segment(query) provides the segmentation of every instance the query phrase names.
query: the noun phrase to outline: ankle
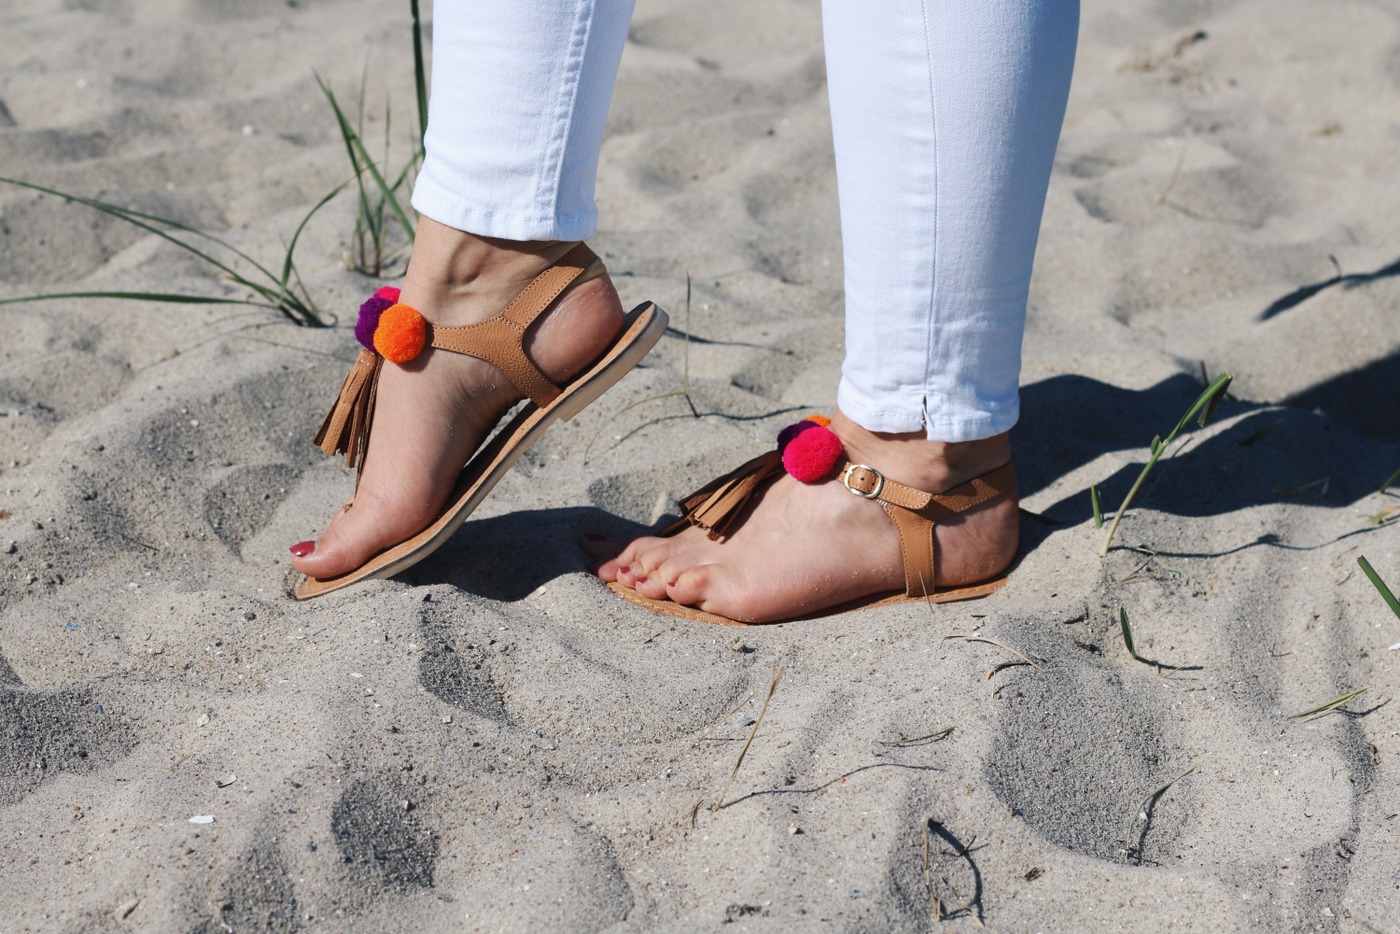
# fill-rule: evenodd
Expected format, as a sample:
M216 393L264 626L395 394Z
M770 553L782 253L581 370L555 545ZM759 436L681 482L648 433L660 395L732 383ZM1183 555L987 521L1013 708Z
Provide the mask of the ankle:
M848 459L874 467L891 478L912 487L934 493L941 492L983 475L1011 461L1009 433L1001 433L990 438L964 442L929 441L922 432L904 433L878 433L864 429L838 410L833 418L832 428L842 440Z
M537 275L564 255L574 244L569 241L513 241L479 236L452 228L424 216L420 221L403 287L402 300L418 309L431 323L447 325L466 325L486 320L497 313Z

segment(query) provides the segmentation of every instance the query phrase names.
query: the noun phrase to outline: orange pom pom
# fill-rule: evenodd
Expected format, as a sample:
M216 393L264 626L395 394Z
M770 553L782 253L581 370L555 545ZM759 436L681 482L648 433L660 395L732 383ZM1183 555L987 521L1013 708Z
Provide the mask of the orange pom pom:
M427 322L419 312L407 305L397 303L383 311L374 335L374 348L386 359L399 365L415 359L422 351L427 341Z
M829 428L831 421L829 417L819 414L813 414L808 416L803 420L812 422L824 428Z

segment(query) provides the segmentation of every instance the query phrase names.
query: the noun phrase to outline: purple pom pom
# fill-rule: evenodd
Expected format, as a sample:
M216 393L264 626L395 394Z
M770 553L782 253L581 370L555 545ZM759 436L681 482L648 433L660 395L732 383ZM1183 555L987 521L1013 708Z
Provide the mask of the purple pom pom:
M812 421L804 419L788 426L781 430L777 437L777 444L779 451L785 451L789 443L799 435L805 432L822 426Z
M355 329L355 335L358 341L367 349L374 351L374 335L378 325L381 314L395 303L385 298L377 295L365 301L360 307L359 316Z

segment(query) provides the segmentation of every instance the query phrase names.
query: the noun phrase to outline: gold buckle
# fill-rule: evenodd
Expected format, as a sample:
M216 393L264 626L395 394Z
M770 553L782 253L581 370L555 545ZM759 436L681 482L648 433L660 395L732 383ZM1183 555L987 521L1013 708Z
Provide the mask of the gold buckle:
M876 499L883 490L885 479L881 472L867 465L859 464L848 464L842 474L841 481L848 490L855 495L868 499ZM852 472L859 469L867 471L876 477L876 485L872 491L867 493L857 489L851 485Z

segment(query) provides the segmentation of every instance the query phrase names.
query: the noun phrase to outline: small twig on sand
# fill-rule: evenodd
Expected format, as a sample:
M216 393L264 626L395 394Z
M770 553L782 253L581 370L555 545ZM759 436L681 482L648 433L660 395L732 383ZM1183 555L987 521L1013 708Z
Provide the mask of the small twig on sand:
M994 645L1012 653L1022 659L1023 663L1034 667L1041 671L1045 670L1044 666L1037 662L1026 653L1002 641L992 637L972 635L968 636L958 634L946 636L944 638L957 638L965 641L980 642ZM988 676L996 670L995 668Z
M771 699L785 671L785 666L779 667L775 661L773 676L765 699L752 729L740 752L730 776L712 810L717 811L722 809L724 800L733 781L762 722Z
M875 740L878 745L888 747L902 747L928 744L940 741L953 733L955 726L948 726L937 731L913 738L908 738L902 735L896 740L891 741Z

